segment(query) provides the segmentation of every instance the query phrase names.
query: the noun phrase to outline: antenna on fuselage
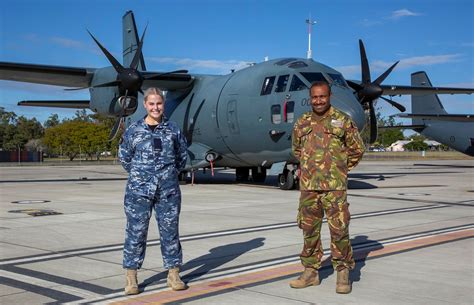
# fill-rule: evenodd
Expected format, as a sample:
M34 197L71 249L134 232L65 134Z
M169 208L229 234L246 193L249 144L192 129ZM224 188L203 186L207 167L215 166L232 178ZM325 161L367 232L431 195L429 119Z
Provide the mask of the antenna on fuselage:
M309 19L306 19L306 23L308 24L308 44L307 59L311 59L312 58L311 41L312 28L317 22L311 18L311 13Z

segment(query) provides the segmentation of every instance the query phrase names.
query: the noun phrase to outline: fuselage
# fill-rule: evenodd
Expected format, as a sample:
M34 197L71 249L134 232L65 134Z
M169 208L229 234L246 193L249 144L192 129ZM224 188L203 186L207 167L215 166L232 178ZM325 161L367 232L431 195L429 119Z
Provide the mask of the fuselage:
M362 107L340 73L329 67L309 59L286 58L268 61L222 76L194 75L193 89L183 97L183 92L167 92L165 115L171 120L177 122L187 136L189 144L202 150L213 150L219 157L215 165L222 166L239 167L262 166L267 167L276 162L294 161L291 151L291 134L294 122L304 113L311 110L308 87L316 80L325 80L332 86L331 104L351 117L360 130L365 125L365 115ZM127 121L133 121L144 116L143 107L139 107L136 113Z

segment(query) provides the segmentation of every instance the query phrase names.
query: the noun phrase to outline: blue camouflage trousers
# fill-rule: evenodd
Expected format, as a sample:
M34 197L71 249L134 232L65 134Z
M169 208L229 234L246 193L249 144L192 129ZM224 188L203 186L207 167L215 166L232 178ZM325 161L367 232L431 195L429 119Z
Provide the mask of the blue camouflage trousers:
M168 269L182 265L182 251L179 236L179 216L181 205L181 194L178 188L177 191L162 197L158 191L154 198L149 198L128 192L125 195L124 206L127 222L125 232L125 237L123 261L123 267L126 269L137 269L141 268L145 257L147 236L150 217L154 208L155 216L158 226L160 237L160 244L164 267Z

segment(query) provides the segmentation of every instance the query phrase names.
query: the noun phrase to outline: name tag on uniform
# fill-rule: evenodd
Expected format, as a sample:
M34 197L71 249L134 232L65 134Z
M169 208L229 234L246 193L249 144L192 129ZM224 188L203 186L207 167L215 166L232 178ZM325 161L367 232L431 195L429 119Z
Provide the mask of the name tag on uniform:
M153 138L153 148L155 153L160 153L162 149L162 142L160 138Z
M343 126L343 122L339 120L334 120L334 118L331 122L331 124L333 127L342 128Z

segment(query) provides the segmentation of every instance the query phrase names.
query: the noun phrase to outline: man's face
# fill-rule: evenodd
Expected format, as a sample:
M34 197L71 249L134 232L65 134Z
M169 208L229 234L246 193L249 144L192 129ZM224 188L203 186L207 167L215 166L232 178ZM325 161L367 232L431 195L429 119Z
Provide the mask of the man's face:
M312 109L316 114L321 115L325 113L330 107L330 92L328 87L326 86L316 86L311 88L310 93Z
M155 120L155 121L160 122L164 112L164 101L162 97L158 95L149 95L144 103L144 106L147 112L148 116Z

